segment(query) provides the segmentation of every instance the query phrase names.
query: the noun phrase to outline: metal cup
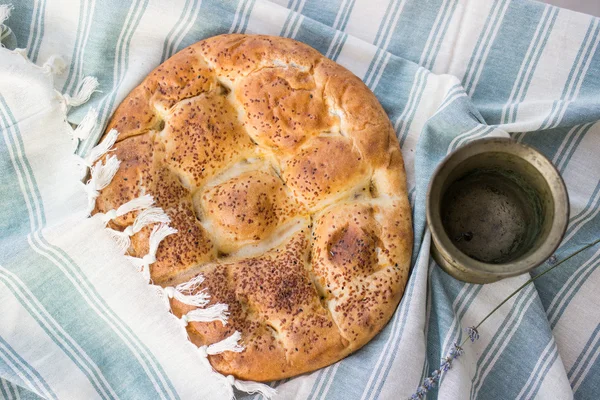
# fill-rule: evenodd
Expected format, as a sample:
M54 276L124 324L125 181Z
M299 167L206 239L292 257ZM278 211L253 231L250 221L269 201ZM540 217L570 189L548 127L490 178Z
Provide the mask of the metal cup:
M539 152L531 147L506 138L489 138L474 141L448 155L437 168L429 184L427 199L427 221L433 239L432 254L438 265L455 278L463 281L475 283L489 283L528 272L548 259L560 244L566 229L569 215L569 206L567 190L561 176L551 162Z

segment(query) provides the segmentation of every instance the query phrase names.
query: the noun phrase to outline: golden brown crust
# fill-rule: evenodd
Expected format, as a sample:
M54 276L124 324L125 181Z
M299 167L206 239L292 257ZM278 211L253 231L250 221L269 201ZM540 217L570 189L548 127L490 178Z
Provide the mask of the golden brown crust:
M187 326L191 340L198 345L212 344L239 330L246 349L240 353L227 352L209 357L212 365L222 373L259 381L282 379L329 365L363 346L387 323L401 298L407 281L412 245L412 233L402 157L391 124L374 95L356 76L304 44L278 37L233 34L210 38L184 49L152 72L120 105L108 126L120 132L115 152L122 163L113 181L98 197L97 212L110 210L144 193L150 193L169 216L178 232L162 242L151 270L153 281L164 286L184 282L201 273L207 278L198 290L207 289L213 303L227 303L230 311L229 324L192 322ZM141 257L147 252L149 227L133 236L130 254ZM173 312L179 317L195 307L172 301ZM122 229L133 221L134 213L113 221L113 228Z

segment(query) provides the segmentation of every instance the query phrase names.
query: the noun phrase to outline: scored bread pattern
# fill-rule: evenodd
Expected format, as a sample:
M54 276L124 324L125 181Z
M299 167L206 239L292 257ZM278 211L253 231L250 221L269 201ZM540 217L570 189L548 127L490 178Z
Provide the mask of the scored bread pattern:
M240 378L265 381L284 378L331 364L366 344L389 320L403 293L409 270L412 234L402 157L388 118L374 96L358 78L309 47L292 40L265 36L224 35L204 40L181 51L151 73L120 105L106 130L115 129L120 133L113 153L122 161L113 181L99 194L95 212L105 212L149 193L168 216L177 232L163 239L150 270L154 284L171 287L202 275L204 279L195 290L210 292L210 304L223 303L229 305L229 322L189 322L187 329L192 342L200 346L217 342L239 331L246 351L208 355L212 366L220 372ZM150 225L131 236L130 255L140 257L147 253ZM137 212L119 216L110 222L112 228L120 232L133 222ZM182 316L196 308L171 298L174 314Z

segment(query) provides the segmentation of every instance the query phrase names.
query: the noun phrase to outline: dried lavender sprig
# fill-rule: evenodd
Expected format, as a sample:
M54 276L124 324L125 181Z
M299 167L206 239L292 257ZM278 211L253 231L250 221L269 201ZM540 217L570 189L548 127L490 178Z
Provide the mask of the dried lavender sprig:
M514 291L505 299L481 320L478 324L473 327L476 330L496 311L503 305L507 302L526 286L570 259L589 248L599 243L600 243L600 239L597 240L581 248L572 254L561 261L557 262L553 265L545 271L531 278ZM465 344L471 337L467 337L461 344L461 346Z
M449 353L449 355L441 360L440 368L432 372L431 376L425 378L421 386L418 387L416 392L410 397L410 400L414 400L421 399L426 395L428 391L434 388L438 382L443 372L447 371L451 368L453 360L459 358L464 352L463 348L459 344L455 342L452 348Z
M481 320L477 325L466 328L467 336L460 345L455 342L447 357L443 358L439 369L432 372L431 376L425 378L422 385L418 387L416 392L410 398L410 400L416 400L424 398L428 391L434 387L441 377L442 372L447 372L452 367L452 361L462 355L464 351L462 346L466 344L468 340L475 341L479 339L479 335L478 328L496 311L521 290L526 286L534 281L583 251L600 243L599 239L583 247L558 263L554 254L548 261L551 267L545 271L531 278L513 292L504 300Z

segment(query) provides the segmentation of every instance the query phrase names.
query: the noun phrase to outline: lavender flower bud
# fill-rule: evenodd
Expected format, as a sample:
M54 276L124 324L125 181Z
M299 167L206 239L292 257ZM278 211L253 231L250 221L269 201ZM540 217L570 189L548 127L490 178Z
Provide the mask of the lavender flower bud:
M471 342L473 342L479 339L480 336L476 327L472 326L474 327L469 327L465 329L468 335Z
M430 390L435 387L435 381L433 378L429 377L425 379L423 383L423 386L429 390Z
M460 346L459 344L455 342L453 345L453 347L450 352L450 354L452 357L452 358L456 359L462 355L464 351Z

